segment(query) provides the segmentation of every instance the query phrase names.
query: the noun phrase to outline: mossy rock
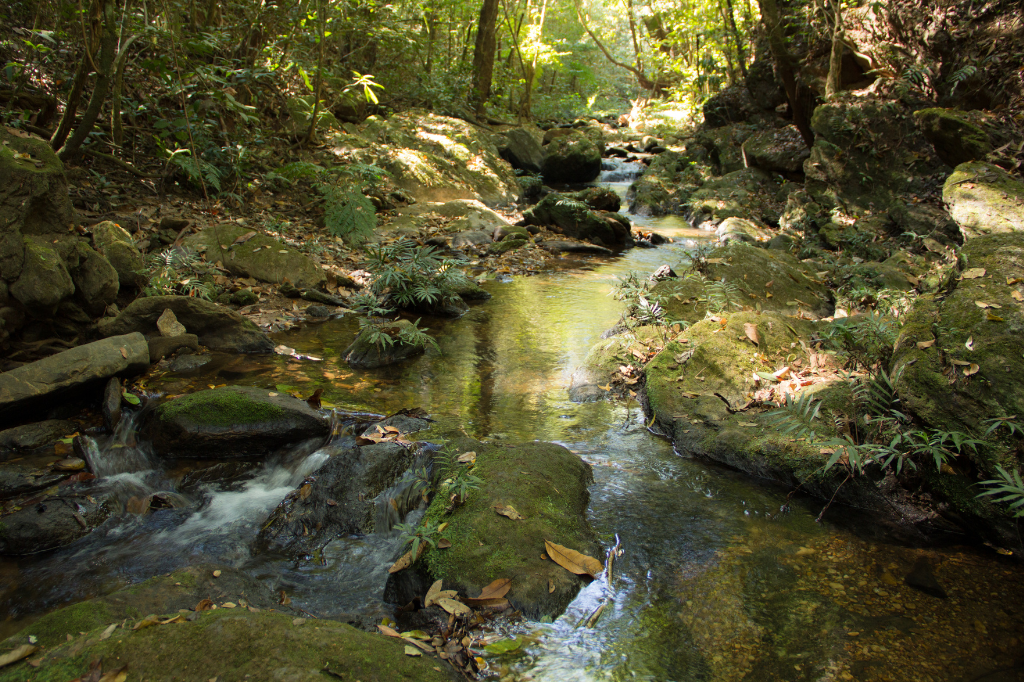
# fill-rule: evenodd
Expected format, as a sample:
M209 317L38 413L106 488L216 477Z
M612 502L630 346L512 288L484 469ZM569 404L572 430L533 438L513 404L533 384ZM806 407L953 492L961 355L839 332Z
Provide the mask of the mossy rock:
M71 617L78 619L71 640L47 647L36 667L23 661L2 670L0 681L65 682L85 675L94 660L103 660L104 672L126 666L131 679L159 680L212 679L241 682L257 679L324 680L324 668L365 681L445 681L454 679L446 663L429 656L406 657L402 640L359 631L347 624L329 620L308 620L272 610L219 609L200 612L194 620L133 630L133 625L142 618L110 619L93 628L76 629L106 615L100 607ZM111 623L119 626L105 640L100 638ZM88 611L89 607L80 604L64 611ZM156 611L167 619L180 614ZM59 619L66 614L60 611L46 618ZM7 642L21 644L28 640L15 638Z
M777 223L779 216L775 197L779 190L779 185L770 175L759 169L747 168L729 173L719 178L709 181L692 193L683 208L683 214L693 225L698 227L707 222L717 223L727 218L734 217L757 220L768 223Z
M388 332L394 340L391 345L375 344L371 338L372 329L365 329L361 331L351 345L342 352L341 357L352 367L360 369L373 369L397 363L425 352L425 345L405 343L399 339L398 335L404 327L411 327L412 323L408 320L400 319L391 324Z
M429 520L449 524L439 536L452 542L448 549L429 548L420 560L432 579L442 579L446 589L456 589L469 596L477 596L483 587L497 579L508 578L513 581L507 599L530 618L556 617L562 613L583 585L583 579L552 562L541 558L546 540L601 559L600 551L586 517L592 473L589 465L562 446L548 443L494 444L459 438L451 444L459 452L476 451L476 463L471 473L483 480L481 487L471 492L466 502L449 511L449 495L437 494L426 513ZM524 519L513 520L497 513L495 505L512 506Z
M1000 167L982 162L971 162L958 165L953 174L948 177L943 188L943 200L948 205L950 214L959 227L965 240L989 234L1024 231L1024 183L1010 175Z
M77 243L78 265L70 270L78 299L89 312L95 315L101 315L107 306L115 301L119 290L119 276L116 270L104 256L82 241Z
M264 456L305 440L326 436L330 430L328 421L305 402L296 398L253 387L234 386L201 391L161 403L147 420L143 431L153 441L155 451L159 456L210 459L234 459Z
M709 161L718 175L726 175L745 168L747 164L745 163L742 148L745 142L759 130L756 126L744 123L735 123L726 126L703 130L697 138L707 151Z
M235 240L250 232L247 228L231 222L207 228L187 239L185 244L198 250L204 250L209 261L222 263L225 268L234 275L254 278L260 281L272 283L288 282L299 288L316 287L326 279L324 271L306 255L294 247L263 234L258 234L239 244L235 244Z
M580 183L592 181L600 175L602 147L595 140L593 136L581 131L574 131L553 140L544 147L545 154L542 165L542 174L545 182L554 183Z
M527 239L516 236L508 236L500 242L493 243L489 248L490 253L498 255L524 247L529 243Z
M829 289L818 279L815 271L786 252L760 248L740 242L732 242L709 252L706 265L706 277L709 282L724 282L737 286L739 294L737 302L742 308L795 316L827 317L834 313L834 305ZM694 323L705 318L707 307L699 301L705 294L705 287L697 277L682 277L660 281L653 289L652 294L660 298L668 320L680 320Z
M92 239L95 247L111 264L117 272L120 286L124 289L145 287L146 279L143 273L145 266L144 260L141 253L135 245L129 233L118 225L110 221L105 221L91 227Z
M634 242L629 219L618 213L591 210L587 205L563 194L553 192L532 208L524 212L523 219L526 224L546 227L555 232L572 238L590 242L608 248L619 249L632 246Z
M75 287L62 259L46 238L24 237L24 263L19 278L9 286L10 295L19 301L31 313L45 315L64 299L74 294Z
M983 159L993 148L989 136L984 129L968 120L964 112L951 109L930 108L917 111L914 115L924 135L933 145L938 156L952 168L964 163Z
M647 216L665 215L677 211L695 190L701 187L710 172L706 166L695 162L693 157L680 152L668 151L654 157L646 171L630 187L627 194L630 202L629 207L630 211L638 215Z
M623 389L622 385L610 386L611 379L621 365L637 365L637 358L633 351L646 353L652 341L657 343L669 332L663 328L648 326L642 326L631 330L631 334L616 334L599 341L592 346L580 367L573 372L570 383L569 396L573 402L588 402L608 397L620 396Z
M751 165L768 172L793 173L802 174L804 161L810 156L810 151L796 127L790 125L782 128L765 130L753 135L743 143L742 150Z

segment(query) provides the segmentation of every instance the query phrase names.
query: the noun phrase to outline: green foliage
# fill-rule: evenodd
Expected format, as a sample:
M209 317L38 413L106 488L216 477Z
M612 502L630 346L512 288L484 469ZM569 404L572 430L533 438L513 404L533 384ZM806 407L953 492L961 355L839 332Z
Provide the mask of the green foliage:
M980 485L986 486L987 490L979 493L977 497L991 496L994 502L1007 504L1009 509L1016 518L1024 517L1024 483L1018 470L1006 470L997 464L996 469L999 478L982 481Z
M458 462L458 454L450 443L445 442L442 447L434 456L434 464L440 484L439 491L443 495L451 497L453 502L458 505L464 503L472 491L478 489L483 483L482 479L470 473L469 465Z
M174 247L150 255L147 259L147 269L142 272L147 278L149 283L143 291L144 296L172 295L183 295L210 300L217 294L215 287L201 278L210 272L209 266L201 260L196 252L184 247Z
M408 546L413 557L417 556L421 543L425 543L431 547L436 547L439 533L437 521L428 518L424 518L421 524L417 526L410 524L396 524L394 528L401 532L404 538L403 547Z
M404 239L391 243L367 248L367 257L362 266L374 275L369 290L373 300L362 298L357 302L366 312L373 309L385 311L414 307L421 304L432 305L455 302L459 297L458 288L467 282L466 276L459 268L461 261L440 258L433 247L420 246L410 240Z
M873 311L866 314L834 320L823 332L820 340L827 349L838 351L846 357L847 363L867 369L887 366L892 356L894 346L899 330L900 323L898 319L877 311Z
M653 293L654 283L651 279L631 270L625 277L619 279L613 291L614 299L625 302L626 306L622 316L622 322L627 328L632 329L642 326L653 326L665 328L675 325L688 326L687 322L667 319L663 305L665 302L664 297Z
M310 181L324 199L324 215L325 225L331 235L343 238L348 242L361 243L371 236L378 223L373 203L364 193L377 189L388 177L385 170L375 165L358 163L336 166L329 169L314 163L300 161L287 164L266 175L267 180L281 179L291 183Z

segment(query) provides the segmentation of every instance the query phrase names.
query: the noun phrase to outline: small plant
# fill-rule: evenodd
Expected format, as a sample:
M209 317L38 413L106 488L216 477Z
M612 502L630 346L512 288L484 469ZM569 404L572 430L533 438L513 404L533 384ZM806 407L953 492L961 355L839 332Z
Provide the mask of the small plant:
M846 356L849 365L862 367L869 370L887 365L891 357L899 329L897 318L875 311L868 314L853 317L837 319L827 327L820 339L825 347L839 352Z
M147 259L147 269L141 273L148 278L148 284L143 291L144 296L172 295L183 295L211 300L216 292L214 286L202 280L202 277L208 273L208 267L193 250L182 247L173 247L151 255Z
M980 484L989 488L981 493L977 497L992 496L994 502L1005 503L1016 518L1024 517L1024 484L1019 471L1005 469L997 464L996 468L999 478L984 481Z
M445 443L441 449L434 455L434 462L440 483L440 489L443 494L450 497L457 506L464 503L472 491L478 489L483 483L482 479L470 473L468 464L464 464L458 461L458 456L453 446L449 443Z
M421 544L425 544L436 548L439 531L437 520L424 519L422 524L415 526L411 524L396 524L395 529L399 530L404 537L403 547L408 546L410 547L409 551L414 558L418 556Z

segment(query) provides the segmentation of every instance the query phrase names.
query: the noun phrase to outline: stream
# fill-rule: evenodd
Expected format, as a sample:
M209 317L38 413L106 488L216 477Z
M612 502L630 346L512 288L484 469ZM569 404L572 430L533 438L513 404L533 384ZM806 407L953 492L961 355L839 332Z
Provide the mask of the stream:
M324 401L344 410L390 413L402 408L423 407L437 422L415 438L431 440L460 432L479 439L557 442L582 456L595 470L588 517L604 548L622 542L611 580L602 577L583 589L564 615L551 623L522 622L501 625L506 636L520 636L525 644L518 653L488 658L491 673L508 680L988 680L1021 680L1012 653L1024 639L1024 574L1017 564L982 546L919 550L853 531L859 522L852 509L842 527L816 522L822 503L674 452L671 443L649 432L637 402L569 402L566 387L592 345L618 320L622 305L610 295L617 279L634 270L647 275L663 264L676 265L699 240L711 237L673 216L633 220L675 241L657 249L633 249L615 258L568 261L567 267L532 277L500 277L483 285L493 296L456 321L424 320L441 347L394 368L354 371L338 358L358 327L354 317L342 317L277 335L274 341L321 360L274 357L219 356L192 372L152 377L149 389L168 395L229 383L308 392L325 386ZM173 491L175 507L107 525L71 546L48 554L0 561L0 639L42 613L190 564L202 562L235 566L287 593L299 607L323 618L357 614L378 619L390 610L380 600L387 568L401 550L398 533L335 539L317 560L299 563L249 553L249 543L268 514L326 455L299 453L217 485L190 478L185 464L156 464L134 440L130 422L102 451L106 467L124 489ZM942 600L906 586L902 579L922 555L930 560L948 598ZM591 628L583 622L604 602L609 603ZM624 194L628 179L605 184Z

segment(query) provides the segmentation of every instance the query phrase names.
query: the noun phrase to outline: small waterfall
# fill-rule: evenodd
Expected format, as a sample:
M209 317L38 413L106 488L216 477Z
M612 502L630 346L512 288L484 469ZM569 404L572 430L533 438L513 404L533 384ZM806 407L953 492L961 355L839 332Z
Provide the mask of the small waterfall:
M422 494L429 486L429 482L423 479L429 479L428 464L432 450L424 447L419 453L412 467L406 471L395 484L382 492L375 499L374 532L378 534L390 532L395 525L402 523L408 514L426 504Z
M602 160L602 169L597 183L616 183L631 182L642 174L645 168L641 163L615 158L607 158Z
M103 478L119 474L140 472L154 469L154 460L150 445L140 445L137 438L137 429L140 412L126 412L111 437L102 448L91 437L83 436L76 438L75 447L97 477Z

